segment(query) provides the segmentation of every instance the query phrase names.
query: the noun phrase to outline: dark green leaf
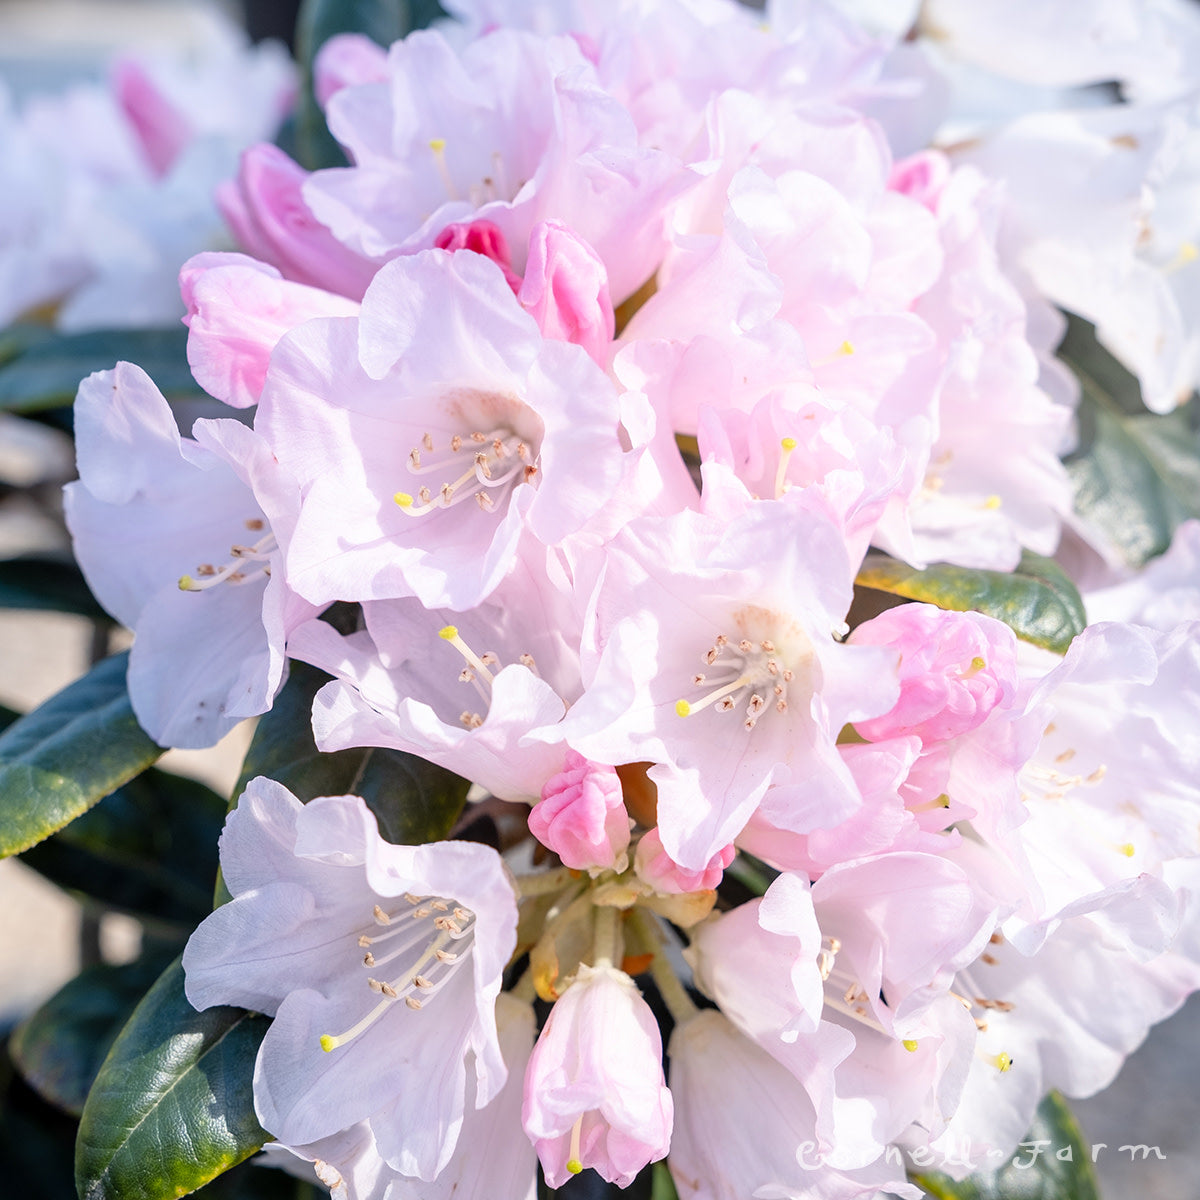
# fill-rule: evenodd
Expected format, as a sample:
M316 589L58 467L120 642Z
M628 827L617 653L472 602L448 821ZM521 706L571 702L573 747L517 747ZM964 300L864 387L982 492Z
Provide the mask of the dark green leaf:
M1024 1140L1008 1162L994 1171L978 1172L959 1182L939 1172L913 1175L913 1181L939 1200L1100 1200L1088 1145L1061 1095L1051 1092L1038 1107L1034 1122Z
M0 608L55 611L81 615L93 620L108 622L112 620L94 598L77 566L69 559L48 555L31 555L0 560Z
M1015 573L1007 573L936 564L922 571L879 554L869 554L856 580L857 585L958 611L974 610L1005 622L1020 639L1062 654L1086 624L1085 610L1077 589L1059 566L1051 560L1025 551Z
M75 1121L62 1111L48 1104L14 1071L6 1056L0 1053L0 1164L3 1174L3 1195L18 1200L76 1200L71 1164L75 1134Z
M172 923L188 931L210 911L213 880L217 870L217 842L227 809L223 798L201 783L152 768L127 783L54 836L23 854L23 861L60 886L80 893L107 906L133 913L149 924Z
M0 409L29 412L73 403L79 383L92 372L113 367L117 361L133 361L143 368L167 397L202 394L190 371L186 356L187 328L110 330L68 335L56 335L36 342L0 366Z
M1098 342L1088 324L1072 317L1067 336L1058 352L1080 379L1082 390L1079 414L1080 447L1066 462L1075 487L1075 507L1128 564L1135 568L1166 549L1177 526L1187 518L1200 517L1200 402L1194 397L1170 414L1158 415L1147 412L1141 402L1137 382Z
M264 1017L226 1006L196 1012L186 1000L182 967L176 960L154 984L116 1040L97 1077L83 1111L76 1148L76 1181L80 1200L173 1200L197 1189L259 1149L267 1137L255 1118L252 1097L252 1070L258 1047L270 1021Z
M285 785L304 802L321 795L360 794L375 814L383 837L396 844L412 844L445 838L462 810L469 784L453 773L417 757L389 749L367 747L322 754L315 745L311 727L312 699L330 677L307 664L292 662L288 681L269 712L260 719L234 792L235 799L250 779L263 774Z
M26 850L73 820L155 761L162 752L138 725L131 708L125 681L127 653L106 658L86 675L7 728L0 736L0 857Z
M298 161L309 170L346 165L346 160L339 146L328 131L323 114L313 95L313 59L323 43L336 34L349 32L362 33L384 47L404 36L412 27L407 0L302 0L296 27L297 56L304 74L303 87L296 118L294 140Z
M45 1100L69 1112L79 1114L105 1055L134 1009L175 953L156 947L134 962L117 966L102 965L85 969L17 1027L9 1044L16 1067Z

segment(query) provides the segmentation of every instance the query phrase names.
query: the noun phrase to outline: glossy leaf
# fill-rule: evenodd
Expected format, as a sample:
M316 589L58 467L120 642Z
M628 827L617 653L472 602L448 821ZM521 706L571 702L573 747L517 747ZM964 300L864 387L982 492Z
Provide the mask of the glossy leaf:
M80 1200L172 1200L196 1190L260 1148L267 1137L255 1118L252 1096L252 1071L259 1044L269 1025L268 1018L224 1006L196 1012L185 998L183 969L177 959L151 988L117 1038L99 1072L82 1113L76 1149L76 1181Z
M80 381L94 371L112 368L120 360L139 363L167 397L202 394L190 372L186 355L187 329L179 328L99 331L68 335L57 335L37 340L0 365L0 408L25 413L73 403Z
M1171 414L1150 414L1142 405L1136 379L1099 344L1087 323L1073 317L1059 354L1079 378L1082 391L1079 413L1080 447L1066 462L1076 490L1075 507L1131 568L1166 550L1176 527L1187 518L1200 517L1200 405L1195 396Z
M47 1101L68 1112L79 1114L102 1062L113 1041L151 985L155 982L176 951L153 949L134 962L114 966L106 964L85 969L19 1025L11 1037L9 1049L15 1064L28 1083Z
M1039 1106L1033 1124L1020 1146L1006 1162L995 1170L976 1173L959 1182L941 1173L916 1174L912 1180L938 1200L1100 1200L1089 1147L1062 1096L1051 1092Z
M396 844L416 844L446 837L462 810L470 784L450 771L412 755L388 749L366 747L323 754L317 749L311 729L312 702L317 692L331 677L307 664L292 662L288 680L270 711L260 719L232 796L235 801L250 780L262 774L278 781L305 802L320 795L360 794L377 817L382 837ZM222 882L217 887L216 903L222 903L230 897Z
M23 861L60 886L82 894L107 906L131 912L150 925L169 923L188 931L210 912L212 885L217 869L217 842L227 809L223 799L202 783L151 768L121 787L60 832L22 854Z
M111 622L110 618L94 598L79 569L70 559L48 555L29 555L0 560L0 608L52 611L81 615L93 620Z
M1005 622L1020 639L1062 654L1087 623L1082 599L1072 582L1054 561L1025 551L1016 572L1008 573L936 564L922 571L882 555L869 554L856 580L857 585L958 611L977 611Z
M0 736L0 857L28 849L80 815L155 761L163 752L138 725L131 708L125 681L127 653L105 659L87 674L8 727Z

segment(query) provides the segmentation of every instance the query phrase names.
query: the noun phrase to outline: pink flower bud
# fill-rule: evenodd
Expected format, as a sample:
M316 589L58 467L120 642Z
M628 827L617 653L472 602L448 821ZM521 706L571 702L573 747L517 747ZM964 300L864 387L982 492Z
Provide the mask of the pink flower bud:
M736 853L734 845L730 844L713 855L704 869L697 871L688 870L674 862L665 851L657 826L647 832L640 840L635 855L635 872L641 880L660 893L678 894L715 889L722 879L724 869L731 863Z
M645 1165L667 1155L673 1119L673 1102L662 1072L660 1034L655 1018L628 974L611 967L582 965L577 978L555 1004L534 1049L526 1071L522 1123L539 1156L548 1184L555 1189L586 1167L594 1168L605 1180L626 1188Z
M277 266L286 278L360 300L379 265L340 244L327 227L318 222L304 200L301 190L309 174L277 147L263 143L245 150L236 182L228 182L216 189L217 206L242 246L249 254Z
M1015 637L1004 623L973 612L946 611L927 604L905 604L889 610L855 629L849 640L855 644L893 647L901 652L899 701L888 714L854 723L860 735L872 741L915 734L925 743L949 740L978 727L997 705L1011 703L1017 683Z
M166 96L140 64L132 60L123 60L116 65L113 76L113 87L117 101L136 134L146 159L157 176L165 176L194 133L190 122Z
M931 211L935 211L943 189L949 178L952 169L948 158L939 150L923 150L893 164L888 183L889 189L901 193L922 204Z
M567 226L555 221L544 221L536 226L531 235L524 281L517 296L521 304L537 321L544 336L581 345L600 366L607 366L609 350L615 331L615 320L605 267L593 249Z
M547 781L542 790L542 798L529 815L529 829L539 841L557 853L565 865L575 869L616 868L630 841L628 816L623 803L621 784L614 768L594 763L572 750L568 750L564 770Z
M506 280L516 295L522 286L521 277L511 270L511 255L504 233L491 221L481 219L469 222L456 222L446 226L437 236L434 243L437 248L453 252L463 250L472 251L492 260L503 270Z
M314 60L314 92L318 103L323 109L335 93L345 87L387 80L387 52L367 36L355 33L338 34L324 42Z

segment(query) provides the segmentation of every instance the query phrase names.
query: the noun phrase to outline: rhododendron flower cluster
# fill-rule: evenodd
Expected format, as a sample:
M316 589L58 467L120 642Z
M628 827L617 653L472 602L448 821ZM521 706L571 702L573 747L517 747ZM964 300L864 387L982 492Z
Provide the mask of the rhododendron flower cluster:
M208 746L240 719L269 711L294 659L329 673L311 712L318 748L382 747L416 756L470 781L472 804L520 816L518 837L395 846L356 796L299 800L267 778L246 787L221 842L229 901L198 928L183 959L194 1005L239 1004L275 1017L254 1069L255 1108L265 1130L346 1200L479 1194L522 1200L589 1167L620 1187L665 1156L681 1198L917 1196L904 1165L938 1153L965 1171L1013 1151L1047 1090L1082 1096L1105 1086L1148 1029L1200 985L1194 913L1200 843L1200 633L1194 528L1145 579L1097 594L1097 622L1056 651L991 616L907 602L865 619L854 588L881 561L1003 572L1055 550L1071 512L1072 411L1038 270L999 235L1013 197L989 174L987 153L960 162L876 119L891 94L924 86L893 45L821 3L604 5L453 2L454 23L381 48L349 34L328 43L316 62L316 90L349 165L308 173L272 146L249 149L219 201L245 251L193 256L181 271L193 373L230 412L181 432L150 378L131 363L89 377L76 403L80 474L66 505L79 559L99 599L136 633L128 684L137 719L163 745ZM1117 978L1137 1003L1106 1002Z

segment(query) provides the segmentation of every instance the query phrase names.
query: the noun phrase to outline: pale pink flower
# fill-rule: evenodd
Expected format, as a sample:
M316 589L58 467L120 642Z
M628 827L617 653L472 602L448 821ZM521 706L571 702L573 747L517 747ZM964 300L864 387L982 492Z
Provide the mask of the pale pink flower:
M597 762L649 761L658 790L659 831L672 860L697 872L738 835L770 784L788 787L796 831L835 824L861 803L836 749L835 738L846 722L886 710L895 702L895 652L841 644L834 640L849 604L851 572L841 534L823 513L776 501L762 501L725 526L694 514L632 523L610 544L605 578L597 596L596 647L588 649L588 687L560 728L560 736Z
M590 1166L607 1180L626 1188L645 1165L666 1156L671 1136L673 1103L663 1077L661 1040L658 1024L631 978L612 967L583 965L575 980L557 1000L531 1056L526 1075L522 1125L538 1152L549 1187L560 1187L571 1176Z
M593 69L571 37L539 37L499 28L456 51L438 32L418 31L390 47L387 80L343 88L330 98L327 115L331 131L350 153L354 166L317 172L304 191L314 214L351 248L372 259L426 248L446 224L479 218L499 225L518 259L513 266L521 274L532 228L547 217L564 220L592 246L606 267L614 299L627 297L651 275L663 251L665 206L690 181L679 162L640 143L627 111L598 85Z
M568 748L563 770L547 780L542 789L540 802L531 809L528 821L530 830L539 841L559 855L565 865L575 869L622 869L626 860L625 852L630 840L630 820L624 805L621 783L614 768L591 762Z
M604 506L619 482L623 464L616 389L580 347L545 339L513 295L498 266L480 255L432 250L394 260L381 269L364 298L361 318L310 321L285 337L275 349L256 424L278 457L297 477L302 496L299 520L287 552L288 580L302 595L363 601L417 595L426 606L465 610L479 603L501 582L524 529L546 545L556 545Z
M505 964L515 944L516 900L510 877L495 850L459 841L400 847L382 841L373 815L358 796L322 797L303 805L282 786L261 778L251 782L227 823L221 844L223 876L234 899L211 914L192 935L184 955L187 995L196 1007L236 1003L275 1016L255 1064L255 1107L263 1127L286 1144L305 1146L367 1120L382 1159L400 1173L430 1180L448 1167L467 1108L484 1106L499 1095L508 1075L497 1036L495 1008ZM475 1095L465 1094L468 1055L474 1058Z
M267 711L286 674L285 640L293 629L320 611L295 595L285 581L277 539L285 535L297 501L294 488L260 437L236 421L198 421L194 440L181 438L170 406L141 369L124 362L111 371L94 373L81 384L75 411L80 480L67 486L64 505L77 557L93 591L109 611L137 634L130 660L129 685L133 708L144 728L162 745L194 748L212 745L241 719Z

